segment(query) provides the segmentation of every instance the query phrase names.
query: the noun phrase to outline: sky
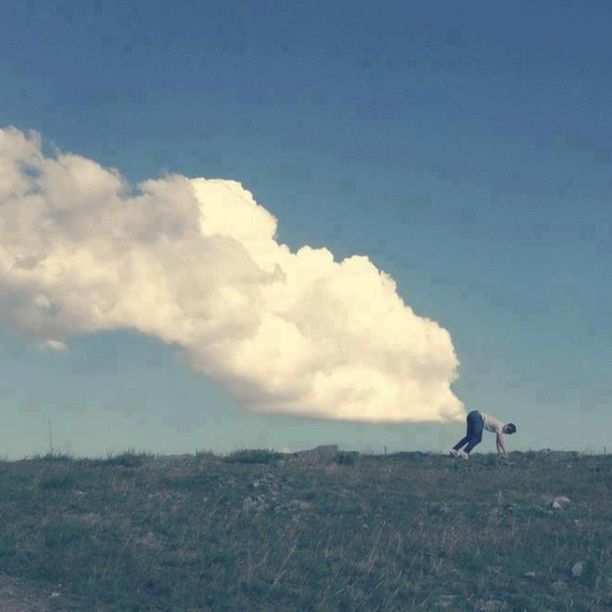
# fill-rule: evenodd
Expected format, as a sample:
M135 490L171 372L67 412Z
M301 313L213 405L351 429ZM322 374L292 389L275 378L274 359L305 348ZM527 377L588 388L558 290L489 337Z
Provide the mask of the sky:
M169 453L261 447L296 450L326 443L367 452L446 449L463 434L462 413L476 409L517 424L518 433L507 441L510 449L553 448L603 452L612 422L612 291L608 270L612 252L612 10L607 3L370 3L172 2L7 2L0 5L0 129L4 128L5 173L24 193L8 190L0 237L7 258L40 253L72 272L48 278L41 262L19 276L10 266L0 276L0 452L10 458L54 450L89 456L130 449ZM117 305L105 319L93 311L97 299ZM210 269L230 270L233 284L223 286ZM101 288L90 283L93 273L115 277ZM321 273L317 294L306 276ZM478 450L495 450L491 435ZM36 215L28 193L40 197ZM238 308L219 298L230 292ZM71 258L79 250L80 269Z

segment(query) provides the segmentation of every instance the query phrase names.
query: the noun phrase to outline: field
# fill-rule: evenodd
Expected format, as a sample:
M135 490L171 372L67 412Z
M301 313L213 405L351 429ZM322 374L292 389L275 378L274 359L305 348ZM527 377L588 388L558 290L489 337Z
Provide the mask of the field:
M544 451L512 454L509 461L490 455L475 455L468 461L421 453L368 456L327 451L295 456L254 450L221 457L206 453L167 458L129 453L104 459L75 459L56 455L0 464L0 609L4 611L71 610L79 611L314 610L612 610L612 457Z

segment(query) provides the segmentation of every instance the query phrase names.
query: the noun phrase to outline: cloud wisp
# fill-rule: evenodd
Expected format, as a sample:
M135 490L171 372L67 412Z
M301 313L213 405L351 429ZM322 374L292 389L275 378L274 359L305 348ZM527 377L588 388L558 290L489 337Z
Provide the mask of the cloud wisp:
M195 178L174 175L130 186L118 172L76 154L44 155L39 135L9 128L0 130L0 322L20 332L27 341L50 350L62 351L71 336L128 328L183 348L193 367L225 386L245 410L329 419L371 422L449 421L462 418L464 409L450 387L457 376L458 362L449 333L436 322L416 315L398 294L395 281L363 255L336 261L328 249L305 246L294 252L276 240L277 221L240 183L230 180Z

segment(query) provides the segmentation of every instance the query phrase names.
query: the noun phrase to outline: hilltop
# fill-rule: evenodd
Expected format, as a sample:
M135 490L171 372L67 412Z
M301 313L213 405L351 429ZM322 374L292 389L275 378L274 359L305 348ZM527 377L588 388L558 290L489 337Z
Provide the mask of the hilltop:
M604 610L612 608L612 457L546 451L513 454L508 462L491 455L474 455L469 462L426 453L400 453L381 457L329 450L307 455L284 455L264 450L242 451L222 458L209 453L170 457L127 453L106 459L76 459L54 455L0 464L0 600L3 611L69 610L161 611L232 610Z

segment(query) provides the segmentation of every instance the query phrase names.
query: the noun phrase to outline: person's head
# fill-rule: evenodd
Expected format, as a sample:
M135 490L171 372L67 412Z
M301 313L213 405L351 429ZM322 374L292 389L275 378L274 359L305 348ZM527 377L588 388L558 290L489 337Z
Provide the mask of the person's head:
M512 434L516 433L517 429L515 424L513 423L508 423L503 426L503 432L507 434Z

